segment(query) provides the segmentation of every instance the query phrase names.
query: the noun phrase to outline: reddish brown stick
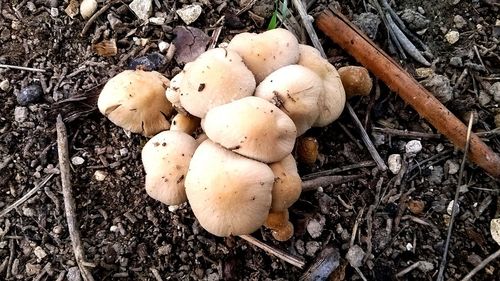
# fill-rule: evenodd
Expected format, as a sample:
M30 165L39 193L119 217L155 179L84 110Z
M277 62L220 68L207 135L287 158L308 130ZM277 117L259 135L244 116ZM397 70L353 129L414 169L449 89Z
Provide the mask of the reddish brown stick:
M397 63L357 28L344 16L339 12L331 8L319 14L316 19L317 26L331 39L367 68L376 76L386 83L390 89L399 95L404 101L408 103L424 118L432 124L435 128L449 139L454 145L463 150L466 142L467 127L427 90L421 85ZM500 178L500 157L491 150L480 138L473 134L471 138L469 156L472 161L494 177Z

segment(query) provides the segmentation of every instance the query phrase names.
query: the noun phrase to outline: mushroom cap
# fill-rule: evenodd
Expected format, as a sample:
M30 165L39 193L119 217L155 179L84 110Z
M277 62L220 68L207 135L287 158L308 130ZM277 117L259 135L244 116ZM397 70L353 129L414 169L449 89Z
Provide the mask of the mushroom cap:
M184 75L184 71L181 71L171 79L170 83L165 92L166 97L169 102L179 111L180 108L182 112L182 108L180 100L180 87L182 79Z
M147 142L142 150L142 160L146 175L145 186L147 194L151 197L167 205L177 205L187 201L184 182L192 156L196 150L197 144L194 138L185 133L177 131L163 131L156 135Z
M340 76L334 66L321 56L318 50L310 46L301 44L299 45L300 55L298 64L302 65L310 69L320 76L323 82L324 91L320 95L318 103L319 107L319 116L314 125L316 127L323 127L335 121L341 114L345 105L346 98L345 93Z
M269 166L260 162L243 157L220 146L209 140L205 140L198 148L193 156L185 182L187 197L189 202L196 217L204 229L217 236L224 236L250 234L259 228L266 221L271 203L271 195L274 178L272 171Z
M222 48L216 48L207 51L199 56L196 60L190 63L188 67L184 69L184 74L181 80L180 87L180 101L183 108L193 115L202 118L212 108L253 94L256 86L255 78L252 73L243 62L241 57L236 52Z
M105 115L110 121L119 126L134 133L141 133L146 136L151 136L161 131L169 129L170 125L168 118L172 111L172 106L165 96L165 89L169 84L169 80L156 71L148 72L140 70L125 70L109 80L102 90L99 96L97 105L101 113Z
M372 80L367 69L363 67L359 66L345 66L338 69L339 74L347 97L356 96L356 95L365 96L369 95L371 91L373 84Z
M299 136L306 132L315 122L319 116L319 109L318 100L320 95L323 91L323 83L320 77L313 71L301 65L288 65L277 70L268 75L257 87L255 92L255 96L263 98L271 102L288 115L295 123L297 130L297 135Z
M296 136L296 128L290 117L268 101L258 97L250 96L227 104L216 107L210 110L202 121L202 126L209 139L236 153L252 159L267 163L279 161L289 154L293 149Z
M296 144L296 149L297 155L299 162L309 165L313 165L317 160L319 155L319 144L317 140L313 137L302 137L297 139Z
M261 81L272 72L284 66L292 64L296 64L299 59L299 43L295 36L289 31L285 29L277 28L259 34L251 33L242 33L235 35L228 45L228 49L236 51L243 59L248 68L252 71L255 76L257 83Z
M190 135L191 134L199 127L200 123L200 119L191 115L182 113L177 113L172 120L170 130L175 131L180 131L186 133Z
M289 208L292 204L296 202L300 196L302 189L302 182L297 170L297 166L293 156L290 154L281 160L281 161L273 163L269 165L273 172L275 177L275 180L272 192L272 203L271 208L272 212L281 212Z

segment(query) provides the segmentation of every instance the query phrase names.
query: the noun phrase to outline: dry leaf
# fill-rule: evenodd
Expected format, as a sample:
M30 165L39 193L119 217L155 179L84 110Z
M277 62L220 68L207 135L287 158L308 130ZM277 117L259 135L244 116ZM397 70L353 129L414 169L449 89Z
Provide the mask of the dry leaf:
M66 7L65 11L67 15L73 19L74 17L75 16L79 14L79 1L77 0L71 0L67 7Z
M211 39L208 35L207 35L201 30L197 28L191 27L177 26L173 31L176 36L173 43L176 48L175 59L178 63L183 64L193 61L201 54L205 51L207 46Z
M93 43L93 48L98 55L103 56L113 56L117 54L116 40L114 39L110 39L112 40L104 40L98 43L94 44Z

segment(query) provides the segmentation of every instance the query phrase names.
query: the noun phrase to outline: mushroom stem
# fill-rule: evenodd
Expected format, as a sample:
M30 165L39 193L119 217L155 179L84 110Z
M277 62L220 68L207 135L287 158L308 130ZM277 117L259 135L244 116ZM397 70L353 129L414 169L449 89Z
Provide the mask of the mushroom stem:
M293 225L289 220L289 213L287 208L283 211L279 212L270 212L268 216L264 225L265 226L270 229L273 236L276 240L281 241L286 241L290 239L293 235L294 229Z

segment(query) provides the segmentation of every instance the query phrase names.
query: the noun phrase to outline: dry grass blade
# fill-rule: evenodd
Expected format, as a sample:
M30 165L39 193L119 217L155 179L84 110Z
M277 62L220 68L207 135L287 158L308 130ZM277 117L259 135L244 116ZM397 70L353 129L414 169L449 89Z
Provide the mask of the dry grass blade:
M239 237L243 239L253 245L265 251L266 252L279 258L286 262L287 262L297 267L302 268L305 266L305 263L301 258L295 257L282 251L278 249L276 249L264 243L249 235L240 235Z

